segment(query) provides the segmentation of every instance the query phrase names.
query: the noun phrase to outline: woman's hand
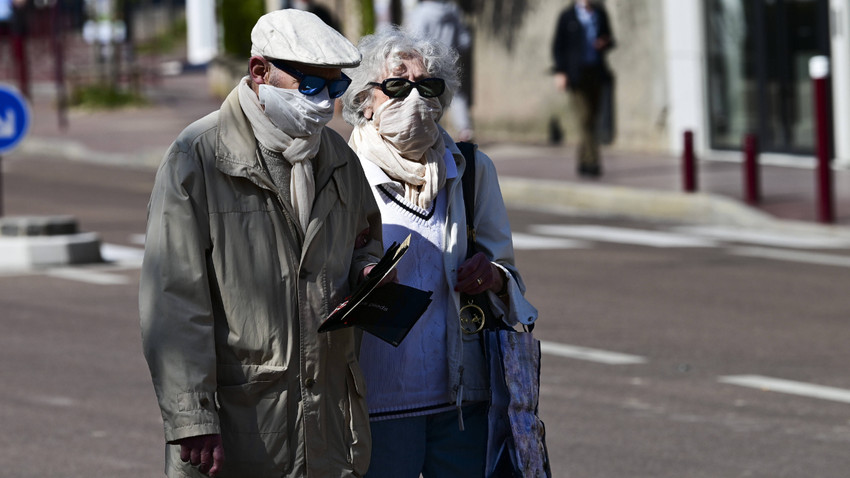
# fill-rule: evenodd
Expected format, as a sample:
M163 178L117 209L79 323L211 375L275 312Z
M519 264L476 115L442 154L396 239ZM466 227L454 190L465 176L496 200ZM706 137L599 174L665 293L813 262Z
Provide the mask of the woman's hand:
M479 252L464 262L458 270L457 283L454 290L466 294L475 295L489 290L496 293L502 290L505 279L500 268L492 264L489 260L483 253Z

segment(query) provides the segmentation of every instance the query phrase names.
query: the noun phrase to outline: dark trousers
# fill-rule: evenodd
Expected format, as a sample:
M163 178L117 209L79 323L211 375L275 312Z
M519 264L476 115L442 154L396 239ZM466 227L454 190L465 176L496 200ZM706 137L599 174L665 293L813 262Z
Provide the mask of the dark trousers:
M570 90L573 104L577 116L579 129L579 141L577 153L578 162L580 167L600 167L599 142L597 135L598 119L599 119L603 79L601 71L595 67L588 67L583 70L580 83Z

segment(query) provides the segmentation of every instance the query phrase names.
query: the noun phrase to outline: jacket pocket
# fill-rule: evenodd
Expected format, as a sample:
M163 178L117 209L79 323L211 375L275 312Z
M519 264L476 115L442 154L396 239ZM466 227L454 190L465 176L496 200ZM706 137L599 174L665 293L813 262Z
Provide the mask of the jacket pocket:
M365 474L370 460L371 440L369 425L368 410L365 398L366 390L366 384L359 366L356 362L348 362L349 371L347 379L348 399L347 410L343 410L348 424L347 429L347 438L349 445L349 460L354 471L360 475Z
M221 476L250 476L254 477L279 476L288 471L291 465L289 437L290 433L287 402L286 369L282 367L258 366L235 366L219 365L220 383L227 383L218 387L217 396L225 457L225 465ZM244 377L244 383L238 383L239 376ZM226 378L237 378L236 384Z

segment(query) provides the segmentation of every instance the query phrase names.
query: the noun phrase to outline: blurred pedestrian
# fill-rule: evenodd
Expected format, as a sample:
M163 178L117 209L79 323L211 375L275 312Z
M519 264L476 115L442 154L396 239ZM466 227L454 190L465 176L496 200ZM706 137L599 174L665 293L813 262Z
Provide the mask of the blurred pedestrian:
M602 174L602 169L597 128L603 89L606 83L611 81L612 76L606 61L606 53L615 46L607 12L601 3L588 0L577 0L560 13L552 49L555 63L555 85L560 90L569 90L571 94L572 104L576 111L579 127L578 161L577 169L581 176L597 177Z
M312 0L291 0L292 8L307 11L314 14L320 18L321 20L334 29L341 32L340 26L338 22L330 9Z
M472 35L464 21L461 10L455 2L448 0L421 0L405 18L404 27L415 36L438 40L455 49L462 59L471 60ZM458 141L470 141L473 137L473 127L469 111L471 106L471 79L466 72L472 70L468 68L462 68L460 76L461 84L455 92L452 102L449 108L453 127L456 131L456 137Z
M340 68L358 66L361 57L355 46L313 14L297 10L279 10L262 16L253 28L249 74L240 81L217 111L187 127L169 149L158 171L149 206L145 256L141 274L140 305L143 345L164 421L166 445L166 474L170 477L361 477L369 465L370 441L362 373L357 362L354 334L350 328L318 335L319 324L377 262L382 250L379 212L356 156L337 133L323 126L333 117L335 99L351 84Z
M362 66L346 71L352 78L352 86L343 97L343 117L354 126L349 142L359 157L381 211L385 245L411 235L410 252L413 258L398 264L398 282L433 292L431 305L397 349L365 333L359 357L367 382L373 449L368 478L453 478L483 477L487 444L489 380L480 334L462 328L460 320L461 294L488 293L498 318L509 325L534 322L538 311L523 298L525 287L515 267L510 227L493 162L479 150L474 153L474 217L469 219L476 229L476 240L482 251L467 259L467 222L461 178L467 166L465 157L438 122L458 86L456 52L440 41L415 37L394 27L361 39Z

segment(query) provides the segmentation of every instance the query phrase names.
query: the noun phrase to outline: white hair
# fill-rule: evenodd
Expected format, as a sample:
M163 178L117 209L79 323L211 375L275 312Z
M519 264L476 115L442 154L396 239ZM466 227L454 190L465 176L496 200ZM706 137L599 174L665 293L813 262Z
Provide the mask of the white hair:
M458 52L446 44L434 40L416 37L394 26L383 29L375 34L363 37L358 46L362 56L360 67L343 70L353 81L342 98L343 108L343 118L350 124L355 126L363 124L367 121L363 114L364 110L371 106L373 86L369 82L379 82L387 71L391 71L404 60L412 58L421 58L428 77L442 78L446 84L445 92L438 98L445 112L460 84L459 77Z

